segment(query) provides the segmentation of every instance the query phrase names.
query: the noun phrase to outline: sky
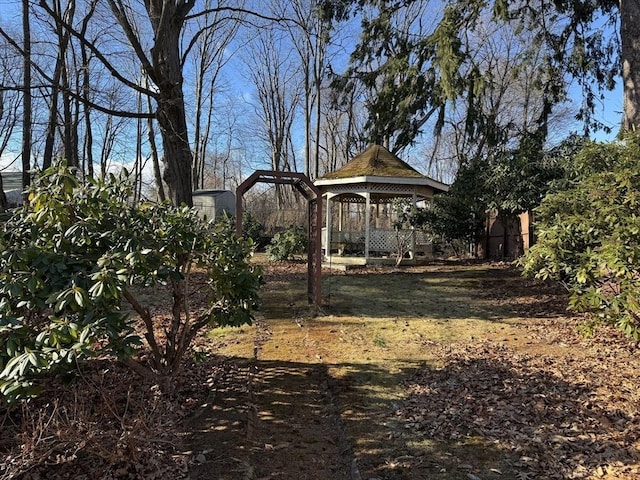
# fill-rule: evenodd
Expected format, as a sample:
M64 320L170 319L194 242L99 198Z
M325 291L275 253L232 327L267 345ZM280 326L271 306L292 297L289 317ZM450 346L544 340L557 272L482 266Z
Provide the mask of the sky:
M613 140L618 132L618 126L621 120L622 104L621 82L618 82L617 88L611 92L606 92L604 101L600 103L596 109L595 115L597 119L610 126L613 131L608 134L601 131L593 133L592 137L597 140L604 141ZM16 28L15 21L19 16L20 2L8 0L0 0L0 20L5 25L11 22ZM239 99L251 98L252 94L252 87L248 85L242 75L229 71L227 74ZM11 170L20 170L20 161L15 161L17 157L16 153L11 152L3 155L0 159L0 168ZM125 160L116 163L125 164L130 163ZM580 92L575 90L575 95L579 96ZM575 128L577 131L580 127L577 123Z
M616 139L622 121L623 105L622 80L618 81L614 90L605 92L605 99L600 102L595 114L596 118L611 128L611 133L606 133L602 131L593 132L592 138L597 141L612 141Z

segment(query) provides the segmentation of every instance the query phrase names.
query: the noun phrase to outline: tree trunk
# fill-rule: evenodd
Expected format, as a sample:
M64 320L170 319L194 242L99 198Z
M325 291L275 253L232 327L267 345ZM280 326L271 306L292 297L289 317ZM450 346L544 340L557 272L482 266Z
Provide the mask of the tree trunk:
M48 169L51 165L53 160L56 132L59 117L58 104L61 80L63 77L63 71L66 71L65 58L69 37L68 32L64 31L60 23L56 23L55 27L55 31L58 42L58 54L52 79L51 92L50 96L51 100L46 135L45 145L43 155L43 169ZM69 20L68 11L63 14L60 2L53 2L53 9L57 17ZM68 157L70 147L67 142L67 136L66 125L67 119L65 115L64 122L65 127L64 152L67 162L72 162L72 159ZM65 114L67 105L65 100Z
M67 93L70 89L70 85L68 71L65 58L66 56L66 47L64 52L60 51L63 58L61 65L61 77L63 108L63 133L64 131L63 146L64 157L66 160L68 166L78 167L77 152L74 147L75 143L74 140L72 106L72 97Z
M2 212L6 210L8 206L8 204L3 185L2 175L0 172L0 212Z
M108 0L111 9L139 59L145 72L157 87L156 102L156 118L161 131L165 166L164 179L167 184L171 201L176 205L185 204L192 207L192 166L193 158L189 142L183 91L183 76L180 47L180 38L187 15L195 4L195 0L145 0L144 5L154 33L154 43L151 49L151 59L148 58L135 26L129 20L129 6L122 0Z
M23 0L22 5L22 24L23 30L24 52L23 66L24 70L23 118L22 127L22 186L25 191L30 184L30 162L31 150L32 128L32 120L31 113L32 109L31 80L31 38L29 8L29 0Z
M166 199L160 166L160 162L156 142L156 136L152 118L147 118L147 124L148 136L151 152L155 183L158 190L158 200L164 203ZM152 112L151 100L149 97L147 107L149 112Z
M194 140L193 165L193 186L196 190L202 188L204 182L203 177L205 157L205 148L206 142L202 137L201 125L204 106L204 83L206 71L206 64L205 49L201 47L200 52L200 57L196 74L195 99L195 103Z
M93 157L93 140L92 131L91 108L89 104L91 89L91 82L89 66L89 56L86 45L83 42L80 47L81 51L82 87L82 97L84 100L84 113L85 135L83 145L83 160L86 165L86 171L89 177L94 178ZM88 13L83 20L82 25L81 36L86 37L89 21L93 14L97 0L92 3Z
M624 110L622 126L624 131L634 131L640 127L640 31L638 27L638 19L640 19L640 0L620 0L621 41L622 45L621 57L623 84L623 106Z
M185 204L191 208L192 204L192 177L191 173L192 163L192 155L188 139L185 108L181 85L160 85L160 97L158 101L157 120L162 132L162 138L165 164L164 179L168 186L170 199L174 205Z
M169 196L173 204L192 206L192 165L193 159L189 141L183 92L183 75L180 54L180 35L187 13L193 6L193 2L183 0L176 2L165 0L153 0L145 2L155 35L155 43L152 50L153 79L158 88L157 108L156 115L161 131L163 145L165 165L164 179L169 189Z

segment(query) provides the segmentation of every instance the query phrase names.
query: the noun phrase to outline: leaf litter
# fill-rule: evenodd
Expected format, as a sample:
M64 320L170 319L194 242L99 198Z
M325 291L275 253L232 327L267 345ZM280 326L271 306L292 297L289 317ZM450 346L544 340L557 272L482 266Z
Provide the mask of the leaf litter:
M583 337L576 328L581 319L565 316L563 295L556 286L521 279L511 266L492 266L489 275L463 274L468 301L499 322L506 317L504 331L478 332L472 340L454 341L415 336L430 359L412 374L398 377L404 398L372 408L366 399L353 394L353 385L341 385L325 373L317 379L327 385L313 395L332 397L332 406L344 428L337 455L350 449L349 457L361 462L361 478L400 479L436 478L459 479L640 479L639 379L636 363L637 347L611 328L601 328L592 339ZM89 362L80 381L70 384L58 378L45 383L46 394L17 411L4 412L0 445L0 478L42 479L89 478L119 479L192 478L199 465L216 464L231 466L241 478L300 478L300 461L321 462L328 446L319 441L301 460L287 454L291 446L308 438L303 424L285 439L265 430L263 447L242 448L248 439L247 405L241 404L250 378L245 360L219 355L220 345L238 345L247 337L230 335L212 343L210 337L199 337L179 376L173 395L164 396L120 365L106 359ZM297 296L304 295L304 265L279 264L266 273L275 295L265 307L265 315L289 315L310 341L299 348L309 348L314 321L302 312ZM220 445L201 445L195 451L191 429L201 410L214 402L224 386L237 400L227 406L238 409L224 434L230 454L216 450ZM393 280L400 285L430 271L455 276L461 267L449 264L394 272ZM363 416L362 427L370 427L370 437L388 431L372 448L348 419L351 410ZM374 344L366 355L377 349L387 355L402 354L402 347L388 341L378 344L353 330L360 342ZM353 278L365 276L384 290L386 270L353 271ZM490 448L498 453L500 461L482 466L475 452ZM439 451L418 452L407 440L418 443L422 440L441 445ZM271 474L264 460L281 451L284 460ZM154 310L160 323L166 306L161 294L149 293L157 299ZM316 372L330 352L312 356ZM475 444L479 450L456 450L452 444ZM333 313L354 299L342 302L336 293ZM334 327L346 339L351 330ZM464 312L449 305L449 316ZM402 430L401 436L390 427L396 421ZM392 325L413 325L395 318ZM287 385L278 383L279 390L286 391ZM311 382L318 374L306 374ZM263 334L259 342L270 342Z

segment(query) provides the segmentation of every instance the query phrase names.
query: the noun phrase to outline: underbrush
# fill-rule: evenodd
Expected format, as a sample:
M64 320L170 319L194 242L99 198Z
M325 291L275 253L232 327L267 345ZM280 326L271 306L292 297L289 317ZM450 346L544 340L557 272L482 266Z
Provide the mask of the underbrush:
M206 358L197 362L188 359L183 372L177 377L174 392L170 395L161 392L157 386L145 381L125 366L111 361L99 360L88 362L72 382L57 378L47 381L42 395L3 412L0 427L3 433L0 439L0 479L148 479L183 478L187 476L189 456L185 454L179 426L207 396L218 368L215 358Z

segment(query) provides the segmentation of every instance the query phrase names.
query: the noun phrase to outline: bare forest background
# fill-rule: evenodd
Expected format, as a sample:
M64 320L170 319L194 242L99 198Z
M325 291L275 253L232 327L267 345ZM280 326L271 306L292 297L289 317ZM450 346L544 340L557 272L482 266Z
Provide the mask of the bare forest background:
M574 131L615 133L621 112L604 104L605 96L589 97L588 79L566 82L550 99L549 48L541 45L535 31L522 30L522 21L499 21L488 7L456 33L466 55L461 61L457 49L433 50L428 58L414 39L427 39L435 45L450 14L446 3L422 0L391 7L385 2L322 2L317 0L149 1L107 0L0 1L0 173L22 172L22 186L29 184L31 171L44 169L59 157L77 167L82 177L102 176L126 166L135 182L134 202L146 199L192 204L191 192L200 189L233 189L256 168L303 172L313 179L339 167L371 143L382 143L425 175L450 184L461 165L517 148L544 126L544 146L557 144ZM277 211L280 224L294 223L299 199L284 192L263 188L246 199L260 218ZM615 38L617 26L602 15L588 25L590 29ZM552 16L544 28L562 33L570 17ZM443 58L459 59L455 74L469 85L456 85ZM615 88L615 81L599 83L603 89Z

